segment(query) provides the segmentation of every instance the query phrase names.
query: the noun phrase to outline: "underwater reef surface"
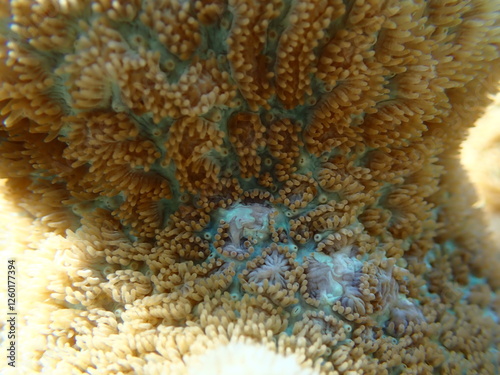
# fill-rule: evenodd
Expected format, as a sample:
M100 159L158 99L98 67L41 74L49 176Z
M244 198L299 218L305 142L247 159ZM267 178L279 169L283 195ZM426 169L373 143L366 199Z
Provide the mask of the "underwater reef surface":
M2 179L2 257L16 259L18 267L18 369L21 373L80 374L469 374L498 374L500 370L500 265L480 212L473 208L475 198L458 160L460 144L489 101L500 77L500 2L496 0L329 0L300 1L52 0L14 0L0 4L0 175ZM3 334L9 326L2 320Z

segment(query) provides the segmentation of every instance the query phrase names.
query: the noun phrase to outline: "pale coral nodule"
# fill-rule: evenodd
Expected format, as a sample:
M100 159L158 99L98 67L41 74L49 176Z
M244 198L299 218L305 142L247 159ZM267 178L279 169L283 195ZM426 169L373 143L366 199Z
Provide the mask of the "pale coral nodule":
M276 353L263 345L241 342L236 342L225 345L221 345L200 355L191 357L186 360L187 375L232 375L236 374L249 375L279 375L283 374L296 375L315 375L319 373L311 369L302 369L294 357Z
M496 0L270 0L160 0L14 0L0 4L0 177L2 181L0 239L9 245L1 253L19 260L19 368L23 373L80 374L317 374L321 375L394 374L496 374L500 372L500 264L458 159L459 146L487 103L500 77L500 2Z

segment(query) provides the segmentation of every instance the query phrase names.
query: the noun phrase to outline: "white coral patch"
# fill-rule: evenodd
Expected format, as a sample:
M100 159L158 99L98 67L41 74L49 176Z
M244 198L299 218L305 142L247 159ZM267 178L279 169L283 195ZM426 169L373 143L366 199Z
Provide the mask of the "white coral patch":
M191 357L186 360L187 364L187 374L192 375L258 375L320 375L312 369L303 369L299 364L300 359L292 355L284 356L273 351L262 345L250 343L230 343L230 345L218 347L198 356Z

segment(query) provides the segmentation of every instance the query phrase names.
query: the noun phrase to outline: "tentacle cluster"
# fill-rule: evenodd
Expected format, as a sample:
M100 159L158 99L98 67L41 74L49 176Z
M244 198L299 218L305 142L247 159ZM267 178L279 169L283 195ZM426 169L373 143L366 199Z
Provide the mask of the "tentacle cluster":
M187 374L225 353L260 353L270 364L285 363L303 374L498 374L500 280L496 260L456 157L460 142L483 108L500 75L499 12L498 0L283 0L263 1L233 0L83 0L14 0L0 3L0 166L2 205L17 213L12 216L0 211L2 237L18 230L12 252L24 262L19 311L23 311L21 332L39 332L23 339L24 373L99 374Z

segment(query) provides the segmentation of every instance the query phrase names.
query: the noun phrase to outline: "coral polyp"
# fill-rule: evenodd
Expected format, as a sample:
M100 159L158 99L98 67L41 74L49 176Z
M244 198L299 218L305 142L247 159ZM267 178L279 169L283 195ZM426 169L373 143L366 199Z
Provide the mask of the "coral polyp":
M23 264L18 308L23 347L22 373L85 374L190 374L196 371L219 373L250 364L249 357L257 355L272 369L285 373L333 375L376 374L494 374L500 372L499 261L456 156L462 139L487 104L500 76L499 0L271 0L160 0L14 0L0 3L0 171L5 206L13 212L1 234L19 233L6 249Z
M308 293L312 298L319 300L324 300L332 302L339 299L344 294L344 288L340 282L343 278L343 274L349 272L349 270L344 270L345 267L349 267L352 274L355 270L350 260L346 262L338 256L335 262L335 260L328 256L320 253L313 253L308 261L306 269Z

